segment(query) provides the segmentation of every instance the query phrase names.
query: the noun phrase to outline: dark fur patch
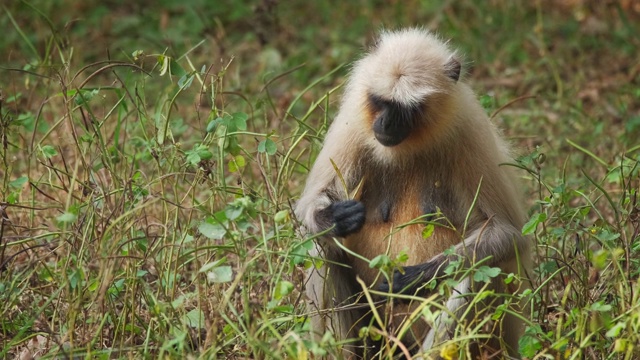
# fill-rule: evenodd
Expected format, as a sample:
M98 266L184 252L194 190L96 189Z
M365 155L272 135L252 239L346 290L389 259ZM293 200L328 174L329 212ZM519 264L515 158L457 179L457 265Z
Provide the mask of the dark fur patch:
M391 100L387 100L375 95L369 94L369 107L371 110L373 121L372 127L376 138L383 146L394 146L399 144L406 139L417 126L419 126L420 121L423 117L423 106L418 104L406 104Z
M455 58L451 58L447 64L445 66L445 75L451 79L456 82L459 80L461 72L462 67L460 62L456 59Z
M426 199L423 201L422 208L423 214L428 215L425 218L426 221L431 221L435 218L437 211L437 207L430 199Z
M390 221L391 208L391 204L390 200L386 199L385 201L384 199L380 205L380 212L382 219L385 223Z
M416 123L422 118L423 106L420 104L407 104L396 101L383 99L382 97L373 94L369 94L368 98L369 102L369 106L372 112L379 112L386 111L391 120L398 126L401 125L412 127L416 126Z

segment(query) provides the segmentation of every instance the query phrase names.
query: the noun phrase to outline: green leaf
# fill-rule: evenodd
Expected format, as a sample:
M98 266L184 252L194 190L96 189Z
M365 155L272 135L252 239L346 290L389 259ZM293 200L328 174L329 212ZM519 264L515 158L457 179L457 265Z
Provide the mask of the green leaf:
M91 293L92 292L96 291L99 287L100 283L101 282L97 280L99 279L93 279L89 281L88 289Z
M23 187L28 181L28 177L26 176L21 176L21 177L9 182L9 186L15 189L19 189Z
M537 227L537 225L545 221L546 219L546 213L537 213L539 214L534 214L528 222L523 226L522 233L524 235L528 235L534 233Z
M509 273L505 279L504 278L504 283L507 284L507 285L512 283L516 278L516 277L513 273Z
M631 347L633 343L629 340L625 339L616 339L614 343L613 352L618 353L622 353L629 352L627 351L633 348Z
M182 77L186 75L187 75L187 73L181 65L176 62L173 58L170 58L170 67L171 75L173 75L181 78Z
M226 114L221 118L217 118L220 119L221 124L227 127L231 127L235 126L235 124L233 116L228 114Z
M608 263L609 253L610 252L601 249L597 250L596 250L591 253L591 259L590 259L595 268L599 270L604 270Z
M283 280L279 282L278 283L275 288L274 298L278 300L282 299L285 296L289 294L293 291L294 287L293 283Z
M199 225L198 229L201 234L210 239L218 240L223 238L226 233L226 229L222 225L218 224L214 224L206 222L204 222Z
M41 147L41 150L45 158L51 158L57 155L58 154L54 147L53 147L49 145L45 145Z
M262 153L266 153L269 155L274 155L277 151L277 147L276 143L272 140L268 138L266 139L261 141L258 145L258 152Z
M68 277L69 286L73 289L75 289L82 283L83 279L83 273L81 269L75 269Z
M501 272L500 268L494 267L492 268L488 266L481 266L476 269L476 271L473 277L475 282L488 282L493 278L497 277Z
M423 239L427 239L431 237L433 235L435 228L434 224L427 224L423 230L422 233L422 237Z
M22 93L20 92L18 92L13 95L7 96L6 100L5 100L7 104L10 103L14 102L22 98Z
M535 334L535 330L531 328L528 328L525 333L525 335L521 337L518 341L519 349L520 354L528 358L533 358L538 352L538 351L542 349L542 345L541 341L537 339L534 335L530 335L529 333Z
M247 114L241 112L237 112L237 113L232 114L233 123L237 129L243 131L247 129L247 125L246 123L248 118Z
M216 267L207 273L207 278L209 282L216 283L224 283L231 282L233 278L233 272L231 266L225 266Z
M422 309L421 314L427 322L432 323L436 322L438 317L439 317L440 313L439 311L433 312L431 307L430 306L426 306Z
M605 336L611 338L616 338L620 336L621 332L625 329L626 329L627 323L623 321L621 321L617 323L606 332Z
M202 310L198 308L194 308L183 316L182 320L184 324L191 327L199 329L203 329L205 325L204 314Z
M394 261L396 263L405 263L409 260L409 256L406 252L405 250L401 250L396 257Z
M610 231L606 229L603 229L597 236L601 241L608 242L618 239L620 237L620 233L615 233Z
M493 96L488 94L487 94L480 96L479 99L480 102L482 107L486 110L493 108L494 100Z
M199 273L205 273L212 270L212 269L217 267L225 263L226 261L226 257L224 257L222 258L217 260L206 264L202 266L199 270Z
M197 165L200 163L201 159L197 152L194 152L190 151L186 153L186 160L193 165Z
M197 166L202 160L210 160L213 156L212 152L205 145L199 144L190 150L185 152L186 156L186 160L193 165Z
M290 314L294 314L294 306L291 304L287 304L289 305L285 305L275 306L270 309L274 311L275 312L291 315Z
M358 335L360 338L364 338L368 337L375 341L379 341L382 337L382 336L379 331L372 331L370 327L366 326L360 328Z
M308 252L314 247L314 243L311 239L297 244L295 244L290 252L291 256L290 257L292 265L297 265L304 262L307 258ZM320 268L323 264L313 263L318 266L315 268Z
M243 168L246 166L246 162L245 158L241 155L236 155L234 159L239 168Z
M34 115L30 112L26 112L28 113L23 113L19 114L15 121L17 124L23 127L27 130L31 132L34 131L35 127L35 119Z
M121 292L124 287L124 285L125 279L119 279L112 283L113 284L109 287L108 292L111 295L117 296Z
M239 170L237 165L234 161L230 160L228 163L228 168L229 172L238 172L238 170Z
M289 212L288 210L283 210L279 211L275 214L274 219L275 222L281 224L286 222L290 219Z
M99 89L88 90L82 89L78 92L77 92L75 98L74 96L74 101L76 105L82 105L87 104L99 93Z
M379 269L392 263L390 259L389 256L385 255L386 254L382 254L375 257L371 260L369 264L370 268L374 268Z
M240 145L236 136L228 136L227 139L226 146L225 150L230 154L234 156L239 155L242 149Z
M6 202L10 204L17 204L20 196L20 192L18 191L13 191L15 192L10 192L10 193L6 198Z
M66 212L56 218L58 222L65 223L74 223L78 216L70 212Z
M601 301L599 301L592 304L591 303L590 310L598 312L606 312L611 311L612 307L612 306L608 304L605 304Z
M239 203L234 202L234 203L227 205L228 206L224 209L226 217L230 220L234 220L238 218L243 212L244 209L242 205Z
M178 86L182 89L186 89L190 87L192 83L194 78L194 74L189 73L185 73L178 81Z
M236 155L233 159L229 161L228 166L229 171L232 172L236 172L240 170L245 167L246 163L244 157L240 155Z
M315 269L319 269L323 267L324 265L324 261L320 259L314 259L312 264Z

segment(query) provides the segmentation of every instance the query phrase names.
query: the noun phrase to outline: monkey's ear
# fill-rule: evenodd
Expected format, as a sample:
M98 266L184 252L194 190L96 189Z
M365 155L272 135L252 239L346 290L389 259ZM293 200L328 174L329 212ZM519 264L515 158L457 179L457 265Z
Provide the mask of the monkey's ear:
M461 65L459 61L455 58L453 56L447 63L445 66L445 75L454 81L457 82L459 79L461 71Z
M365 48L370 52L377 50L381 41L381 36L379 35L371 35L373 36L368 36L366 39Z

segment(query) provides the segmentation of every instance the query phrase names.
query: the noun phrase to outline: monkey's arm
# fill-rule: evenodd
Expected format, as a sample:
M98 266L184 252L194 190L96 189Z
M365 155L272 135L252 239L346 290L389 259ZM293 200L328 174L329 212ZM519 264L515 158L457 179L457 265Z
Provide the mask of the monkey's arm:
M341 122L336 122L329 130L323 148L310 172L302 195L298 201L295 208L296 217L304 224L303 232L311 234L325 231L335 225L334 229L326 235L342 237L358 232L362 227L365 220L365 207L360 202L349 199L348 193L357 187L362 175L356 154L360 154L362 150L353 144L354 136L345 138L346 134L351 134L354 130L344 129Z
M436 256L424 263L412 266L404 267L404 274L396 270L393 277L391 292L413 294L423 285L432 279L446 275L444 271L449 263L458 259L464 259L466 268L473 263L490 257L487 265L496 265L515 258L516 254L527 254L529 245L526 240L514 226L506 222L502 222L492 218L488 220L489 223L474 231L459 244L455 248L455 254L450 256L443 253ZM380 286L380 291L389 292L389 285L386 278Z

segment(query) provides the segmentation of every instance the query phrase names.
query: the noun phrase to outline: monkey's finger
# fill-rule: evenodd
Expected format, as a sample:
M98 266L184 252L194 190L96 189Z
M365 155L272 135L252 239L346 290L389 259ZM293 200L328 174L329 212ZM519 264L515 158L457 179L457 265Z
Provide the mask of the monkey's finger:
M364 224L365 220L365 209L364 204L353 200L348 200L335 203L331 205L331 209L333 220L336 226L335 229L335 233L339 236L345 236L360 231Z
M391 289L393 293L402 294L415 294L420 287L430 280L430 278L426 277L425 269L420 265L415 266L408 266L404 268L404 274L397 270L394 272L393 279L393 284Z
M361 230L363 226L365 221L365 217L363 213L356 213L347 218L343 218L336 222L336 233L340 236L344 236L355 233Z
M348 201L343 201L332 204L331 208L334 220L339 221L339 220L351 217L357 214L364 214L365 210L364 204L360 202L353 200L346 200Z
M378 287L378 290L382 292L386 292L388 293L390 289L389 284L387 280L388 279L383 279L381 283Z

